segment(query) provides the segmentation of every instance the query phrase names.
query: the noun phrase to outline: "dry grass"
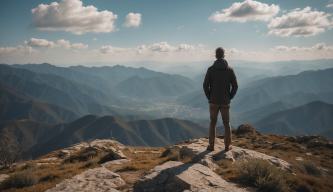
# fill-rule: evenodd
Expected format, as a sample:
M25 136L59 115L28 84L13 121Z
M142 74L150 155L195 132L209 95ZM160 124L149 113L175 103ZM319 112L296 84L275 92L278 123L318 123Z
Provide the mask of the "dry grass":
M308 161L302 161L301 163L300 161L300 165L299 167L301 172L305 173L306 174L319 177L320 176L323 174L321 169L316 165L312 162Z
M36 184L39 180L34 173L34 169L29 169L16 173L13 174L8 178L1 184L0 189L4 190L6 189L15 188L19 188L28 187Z
M240 136L234 135L233 140L233 145L234 145L250 149L283 159L290 163L294 168L295 175L289 175L287 182L290 186L292 191L319 191L317 192L326 191L331 191L333 184L331 181L333 180L333 149L326 147L317 147L309 148L304 144L290 141L288 137L275 135L246 135ZM235 175L234 168L231 167L223 168L223 164L219 171L223 178L231 180L235 179ZM297 161L295 157L301 157L304 161ZM324 173L322 169L328 170Z
M287 173L273 165L264 160L258 159L251 159L246 161L240 162L236 164L237 170L237 180L242 183L248 185L256 187L257 191L266 192L284 192L289 191L289 187L287 183L288 176Z
M17 178L16 174L25 176L28 178L33 178L32 183L27 179L27 184L19 188L15 187L14 185L10 185L10 187L6 187L3 191L8 192L41 192L53 187L58 183L65 179L70 178L82 172L87 169L99 166L97 162L100 160L100 156L96 156L92 158L90 158L86 161L73 161L72 163L68 163L56 164L42 165L42 166L31 163L26 164L26 165L15 170L10 170L11 174L10 173L10 178ZM18 179L22 180L22 176Z
M131 161L128 162L121 165L115 165L108 167L111 170L116 172L137 171L142 171L146 172L150 170L156 166L165 162L171 159L175 159L175 154L173 153L163 156L162 155L165 150L164 148L139 147L130 147L132 148L127 148L123 151L124 153Z
M65 165L57 167L49 166L36 168L32 173L31 171L30 177L34 177L37 182L32 186L27 186L19 189L11 188L4 191L33 192L37 191L35 192L43 191L55 185L60 179L68 178L80 172L79 167ZM18 173L25 172L27 170L22 170L24 171L19 171ZM13 175L18 174L16 173L15 173L11 175Z

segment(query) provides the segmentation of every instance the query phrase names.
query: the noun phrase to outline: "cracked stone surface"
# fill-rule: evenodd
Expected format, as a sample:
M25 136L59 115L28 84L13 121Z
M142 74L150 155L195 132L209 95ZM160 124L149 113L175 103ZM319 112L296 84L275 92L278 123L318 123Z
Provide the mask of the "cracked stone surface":
M90 169L82 173L77 175L70 179L67 179L56 185L56 187L47 190L46 192L72 192L76 191L87 192L117 192L116 188L120 187L126 184L124 180L117 174L103 167L97 167L99 168Z
M205 166L198 163L190 163L184 164L180 162L176 161L169 161L161 165L155 167L151 172L151 173L143 177L134 187L134 192L139 192L143 191L147 192L160 191L171 191L175 192L186 191L192 192L207 191L215 192L219 191L230 192L244 192L253 191L252 189L246 188L242 188L238 186L223 179L209 168Z
M209 167L214 170L218 167L214 162L214 160L218 160L225 159L229 160L233 162L238 161L249 159L253 159L253 158L266 160L272 164L284 170L291 171L291 165L287 162L279 158L268 155L252 150L242 148L236 146L232 146L232 149L227 152L224 151L224 143L222 139L216 138L215 146L215 150L211 152L206 150L206 148L208 145L208 139L205 138L195 139L187 143L179 144L174 146L180 149L180 155L183 157L189 157L194 158L194 162L197 162Z

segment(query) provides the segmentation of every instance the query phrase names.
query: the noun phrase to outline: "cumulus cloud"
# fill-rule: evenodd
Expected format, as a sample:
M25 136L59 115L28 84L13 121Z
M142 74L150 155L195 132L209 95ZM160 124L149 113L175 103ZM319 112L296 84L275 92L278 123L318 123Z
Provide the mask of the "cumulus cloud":
M328 18L332 15L321 11L312 10L311 7L307 7L303 9L295 9L285 14L280 17L276 17L271 20L268 26L269 30L269 34L273 34L274 35L283 37L294 36L312 36L323 32L327 29L332 28L332 21Z
M256 1L250 0L244 0L246 1L233 3L230 7L214 13L209 17L209 20L216 22L225 22L234 21L238 22L255 21L261 20L262 21L267 21L277 14L278 13L280 9L278 5L272 4L270 5Z
M128 13L125 19L125 21L124 26L127 27L139 27L141 24L141 14L139 13Z
M68 40L60 39L56 41L51 41L44 39L32 38L29 40L25 41L25 45L28 46L38 48L50 48L59 47L69 49L83 49L88 47L88 45L81 43L70 43Z
M175 50L175 47L170 45L169 43L165 42L157 42L159 43L155 43L148 45L143 45L139 46L139 49L144 50L148 50L154 52L169 52Z
M31 38L30 40L26 41L25 42L26 45L33 47L46 47L48 48L53 47L55 46L54 42L46 40L47 39L43 39Z
M70 32L76 34L83 34L88 32L101 33L105 33L112 32L116 29L114 24L117 18L117 15L110 11L104 10L105 11L100 11L95 7L91 5L87 6L84 6L81 0L63 0L60 2L53 2L49 4L39 4L37 7L32 9L31 11L33 15L33 26L41 30L52 31L63 31Z

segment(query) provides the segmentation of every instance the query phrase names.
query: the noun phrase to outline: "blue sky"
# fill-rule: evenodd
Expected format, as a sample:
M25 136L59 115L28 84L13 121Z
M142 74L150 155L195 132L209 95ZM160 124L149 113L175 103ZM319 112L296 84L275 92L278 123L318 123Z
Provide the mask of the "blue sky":
M208 1L196 0L185 0L181 1L171 0L166 1L162 0L83 0L83 4L78 7L83 9L88 6L92 6L96 8L95 14L99 14L103 11L107 11L110 17L116 16L112 22L113 26L105 27L101 16L96 16L94 21L99 22L98 31L90 31L96 27L93 22L88 26L74 23L89 21L90 17L68 21L75 16L75 12L63 18L48 12L47 17L42 15L42 9L38 12L32 13L32 9L37 8L40 4L44 4L49 8L52 2L62 3L80 0L53 0L49 1L31 0L2 0L0 8L0 63L48 62L59 64L69 63L74 64L99 62L104 63L148 61L155 61L162 56L166 61L171 63L209 60L215 47L222 46L229 50L231 59L250 60L256 60L256 55L247 55L251 52L265 55L263 60L266 61L302 59L302 55L307 55L304 59L311 59L332 58L333 33L332 28L333 1L328 0L258 1L249 1L212 0ZM140 14L140 19L128 25L123 23L132 22L139 17L133 16L132 21L127 21L126 17L129 13ZM303 20L296 20L291 14L300 14ZM243 13L237 10L241 5L247 9ZM59 40L65 40L67 44L56 42ZM209 19L217 12L217 18ZM298 32L292 31L296 27L300 27ZM287 24L290 29L283 29ZM277 18L285 18L282 22ZM276 27L269 28L275 23ZM296 22L296 26L289 25ZM305 52L312 51L311 55ZM52 12L50 8L45 11ZM287 53L294 50L293 54ZM61 9L61 5L56 7Z

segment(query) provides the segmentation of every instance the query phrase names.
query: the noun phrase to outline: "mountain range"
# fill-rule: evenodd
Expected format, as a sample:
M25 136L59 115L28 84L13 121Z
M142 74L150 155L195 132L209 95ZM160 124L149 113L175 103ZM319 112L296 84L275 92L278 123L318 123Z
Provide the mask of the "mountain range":
M134 68L117 65L112 67L87 67L83 66L61 67L47 64L8 65L0 64L0 143L14 150L20 149L22 156L26 158L43 154L55 149L62 148L77 142L101 138L114 138L127 145L158 146L171 144L194 137L201 137L207 135L207 129L209 121L208 104L201 87L202 83L199 76L193 79L184 76L153 71L145 68ZM333 137L332 131L333 75L333 68L305 71L291 75L270 77L253 69L241 67L237 73L241 74L240 89L231 105L231 122L233 127L246 122L253 124L262 132L292 135L317 134Z

